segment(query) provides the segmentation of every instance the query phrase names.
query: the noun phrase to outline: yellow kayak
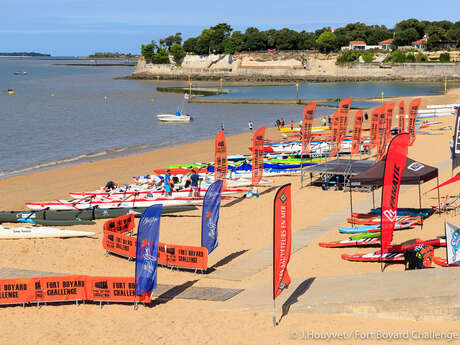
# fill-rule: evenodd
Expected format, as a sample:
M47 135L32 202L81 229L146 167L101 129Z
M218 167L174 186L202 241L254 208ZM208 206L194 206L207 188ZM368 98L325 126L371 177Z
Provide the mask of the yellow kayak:
M284 128L280 128L280 132L299 132L300 130L300 128L298 127L294 127L291 131L291 128L289 127L282 127ZM319 127L312 127L312 131L315 132L327 130L329 130L329 127L327 126L323 126Z

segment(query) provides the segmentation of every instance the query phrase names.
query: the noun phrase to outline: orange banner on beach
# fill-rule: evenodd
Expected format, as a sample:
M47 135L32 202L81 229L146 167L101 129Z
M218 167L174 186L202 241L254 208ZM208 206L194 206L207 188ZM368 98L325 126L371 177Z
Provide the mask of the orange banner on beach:
M383 157L385 153L386 130L386 105L383 105L378 108L379 109L378 126L377 147L377 161L380 161Z
M409 144L409 146L412 146L416 138L416 121L421 100L421 98L417 98L413 100L410 102L408 112L409 113L408 122Z
M65 301L82 300L86 300L86 282L87 276L81 275L74 275L70 276L59 276L43 277L31 278L33 291L30 302Z
M134 214L128 214L106 221L103 226L103 230L107 230L113 232L119 233L123 233L131 231L135 226L134 218Z
M352 141L352 145L351 154L354 154L359 152L360 151L361 141L361 137L363 118L363 112L364 111L360 110L355 114L353 128Z
M303 110L302 125L302 130L301 134L302 138L302 149L301 154L310 154L310 145L312 136L311 135L312 125L315 111L317 104L317 102L306 105Z
M222 130L216 135L215 142L215 172L214 170L215 177L215 181L219 180L223 180L223 189L225 189L225 181L227 174L228 167L226 143L225 138L224 131Z
M338 138L339 145L339 149L338 149L340 152L340 147L346 135L348 124L350 108L352 100L352 97L348 97L341 100L339 104L338 112L339 116L339 140Z
M32 286L32 280L29 278L18 278L14 279L0 279L0 304L18 304L27 303L31 300L33 292Z
M148 293L140 296L135 296L135 277L121 277L99 276L87 276L87 300L96 301L105 301L128 302L149 302L151 301Z
M291 242L292 236L291 221L291 184L287 184L281 187L280 187L275 196L274 201L273 248L273 301L281 294L284 289L288 288L291 281L287 268L290 259L291 251Z
M402 100L399 105L398 110L398 134L401 134L405 132L406 131L405 126L405 105L404 100Z
M376 147L377 145L378 128L379 118L379 111L380 107L374 108L371 114L370 131L370 143L369 148L371 149Z
M332 118L331 128L330 149L330 157L335 157L340 150L339 148L340 144L339 145L340 129L340 120L338 112L335 112Z
M104 230L103 235L103 241L102 239L103 248L107 250L108 252L112 252L125 257L130 258L136 258L136 237L129 236L114 232Z
M206 270L208 262L208 252L205 247L189 246L161 243L160 241L158 251L158 264L166 266L193 269ZM103 241L103 248L112 253L131 259L136 259L136 246L137 242L136 237L125 235L104 230Z
M192 269L206 270L208 261L208 250L204 247L188 246L169 244L161 243L160 241L158 251L158 264L173 267Z
M393 116L393 114L395 103L391 103L391 104L386 105L386 131L385 146L389 143L392 137L391 131Z
M253 138L252 161L252 186L256 186L262 178L263 174L264 166L263 160L264 156L264 136L266 127L264 126L255 131Z

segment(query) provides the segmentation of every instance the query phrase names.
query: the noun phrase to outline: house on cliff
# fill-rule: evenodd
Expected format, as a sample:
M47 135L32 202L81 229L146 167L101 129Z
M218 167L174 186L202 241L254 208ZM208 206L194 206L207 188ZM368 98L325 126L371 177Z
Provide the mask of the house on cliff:
M389 39L382 41L379 42L379 48L383 50L391 50L391 46L393 43L393 38Z

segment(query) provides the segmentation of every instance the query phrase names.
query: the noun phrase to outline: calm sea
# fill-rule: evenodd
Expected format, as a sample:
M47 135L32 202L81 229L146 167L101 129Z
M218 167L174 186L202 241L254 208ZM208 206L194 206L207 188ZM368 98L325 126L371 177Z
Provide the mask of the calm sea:
M195 120L188 124L165 124L157 121L155 113L174 113L183 101L183 96L178 94L157 93L155 82L113 80L114 77L132 74L133 67L122 66L110 67L76 66L54 65L77 62L32 59L0 58L0 177L91 159L98 159L110 156L180 144L214 137L224 123L226 134L236 134L246 131L248 121L252 120L256 127L264 125L271 126L276 119L283 117L287 121L300 121L302 106L186 104L184 109L190 112ZM432 84L375 83L319 83L301 85L299 98L363 96L378 96L383 89L386 95L422 95L438 93L441 85ZM227 97L274 98L295 98L295 86L259 86L255 87L230 87ZM333 113L332 109L318 108L317 116ZM8 95L5 89L14 89L15 95ZM26 70L27 75L13 75Z

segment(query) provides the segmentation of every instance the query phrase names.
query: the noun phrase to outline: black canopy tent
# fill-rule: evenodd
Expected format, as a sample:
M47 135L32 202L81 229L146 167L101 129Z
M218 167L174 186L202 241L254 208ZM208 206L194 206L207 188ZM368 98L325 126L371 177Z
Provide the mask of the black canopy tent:
M420 185L437 177L437 184L439 187L438 169L434 167L424 164L407 157L405 169L404 169L401 180L401 185L418 185L419 191L419 208L421 211L421 192ZM379 187L383 185L386 156L382 160L367 170L350 178L350 201L351 213L352 211L352 187L367 186ZM373 205L375 208L374 197L374 192L372 188L373 198ZM438 207L440 204L439 190L438 191Z

